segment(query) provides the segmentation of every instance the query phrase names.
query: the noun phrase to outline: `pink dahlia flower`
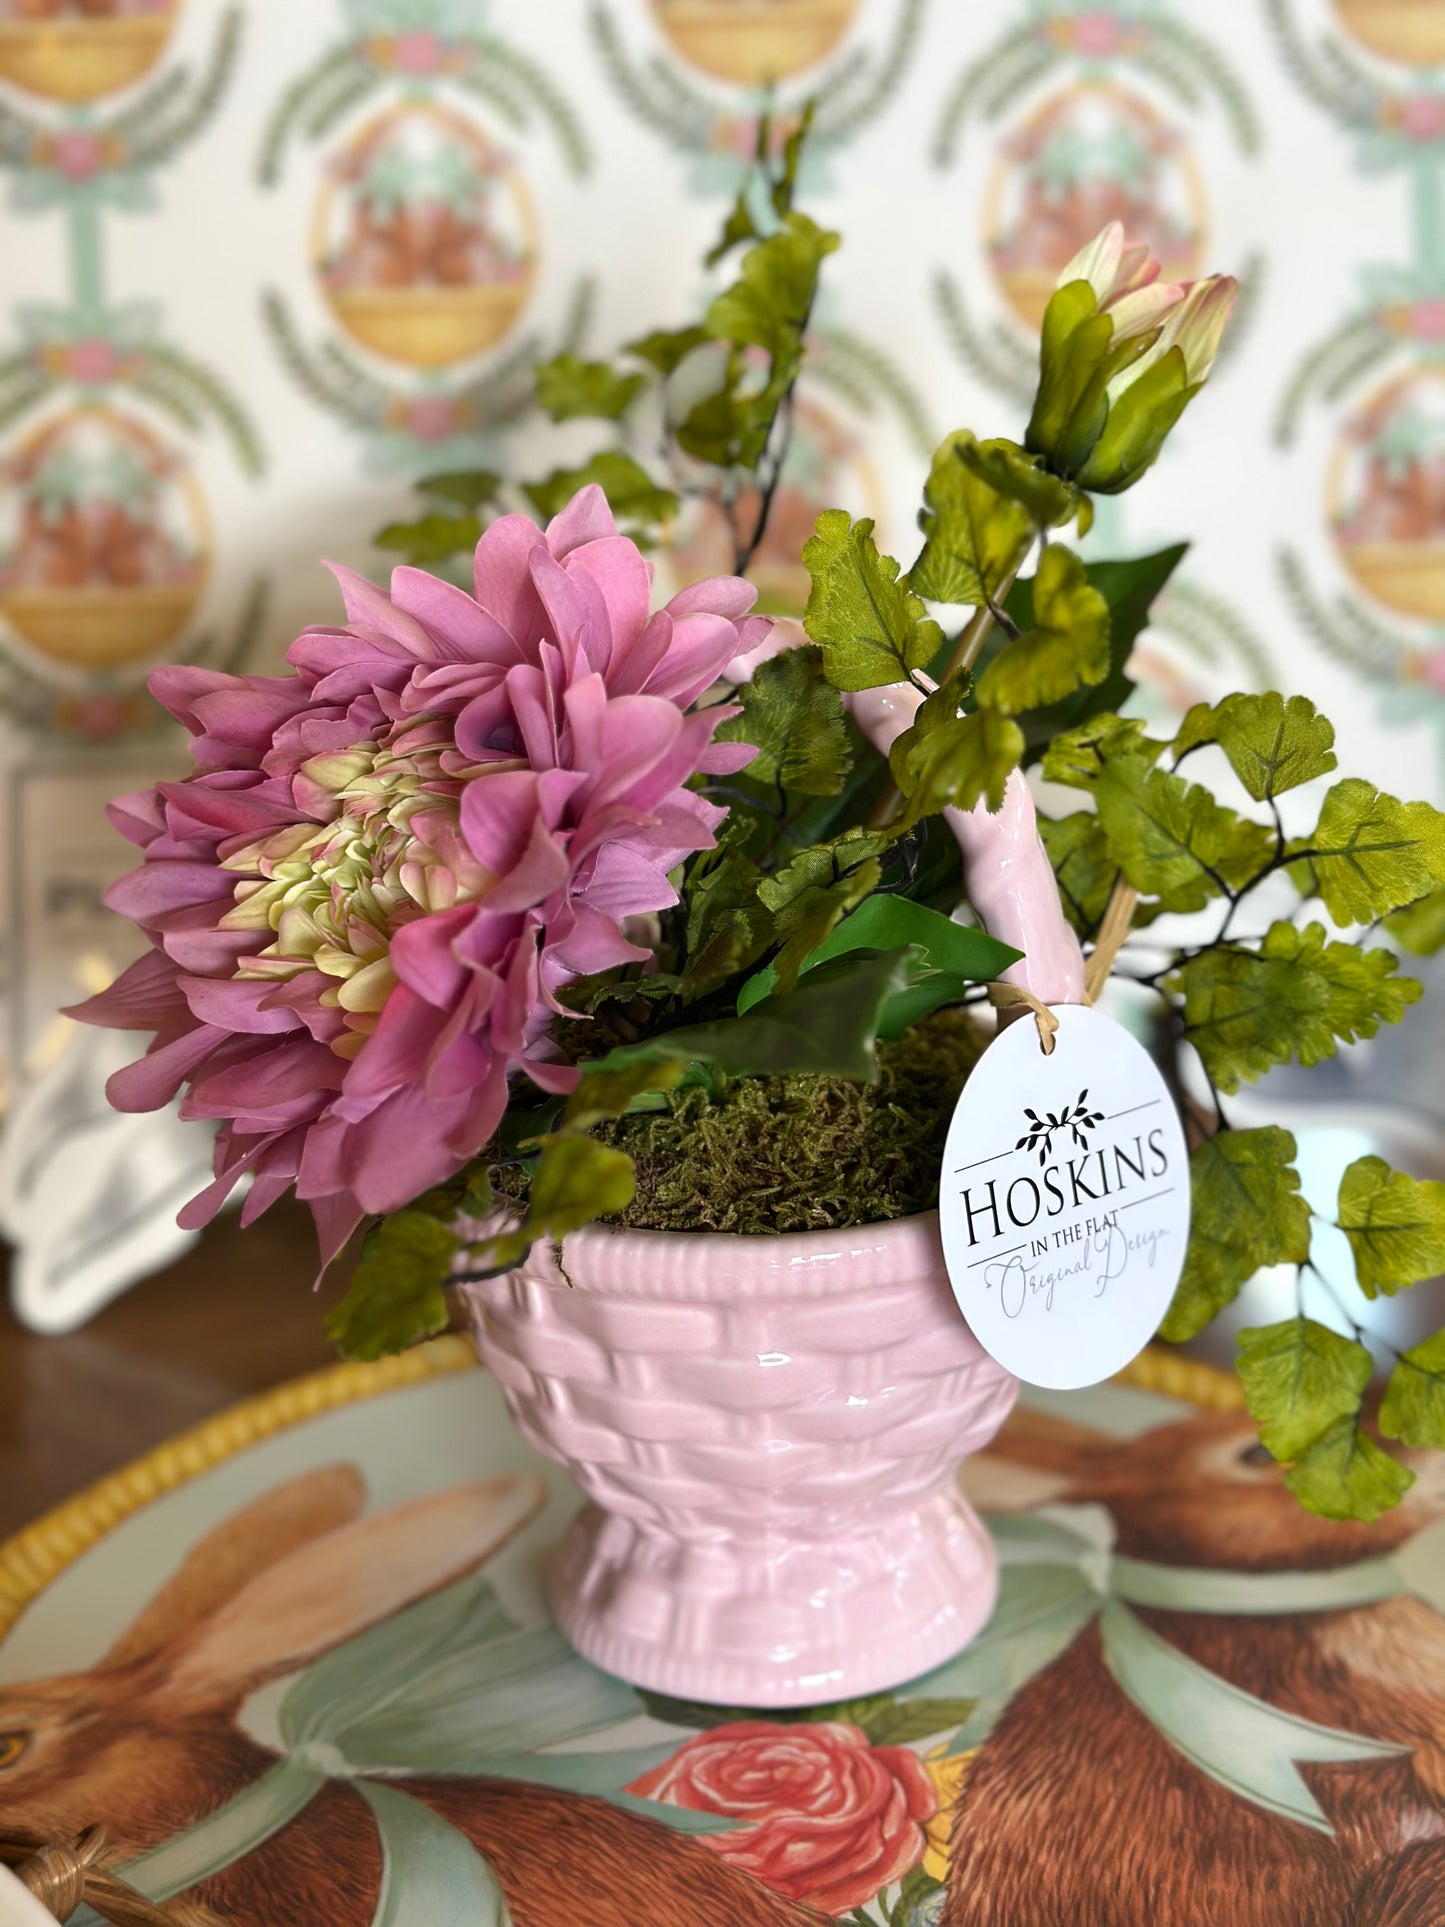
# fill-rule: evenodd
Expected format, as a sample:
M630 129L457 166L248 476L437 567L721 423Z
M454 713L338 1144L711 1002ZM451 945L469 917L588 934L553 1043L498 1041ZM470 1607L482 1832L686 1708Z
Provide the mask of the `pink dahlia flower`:
M650 614L651 565L616 528L601 489L587 488L543 532L521 515L494 522L476 547L474 597L413 567L395 570L389 594L337 567L348 624L307 630L288 651L295 674L268 678L169 666L152 673L152 692L192 732L193 775L117 802L111 820L146 852L142 865L111 888L107 902L145 930L153 948L102 994L71 1013L96 1024L156 1031L146 1055L111 1079L108 1096L120 1110L157 1109L184 1087L183 1116L220 1120L214 1182L180 1214L187 1227L208 1222L244 1170L254 1175L242 1218L248 1223L291 1186L311 1204L327 1260L365 1214L393 1210L462 1167L493 1135L517 1072L556 1092L576 1081L547 1040L557 990L568 978L647 956L624 935L625 920L676 902L668 871L712 840L723 812L685 784L696 771L731 773L751 759L748 747L711 740L728 707L686 713L731 658L760 642L768 624L748 615L756 591L737 577L702 581Z

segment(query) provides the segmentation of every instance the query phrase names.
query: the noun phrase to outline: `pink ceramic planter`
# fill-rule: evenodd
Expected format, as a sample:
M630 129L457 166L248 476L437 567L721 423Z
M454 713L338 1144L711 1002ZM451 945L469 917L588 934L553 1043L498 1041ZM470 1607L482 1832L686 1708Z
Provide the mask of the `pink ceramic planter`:
M520 1269L469 1289L481 1358L502 1383L517 1426L533 1446L565 1465L590 1500L569 1531L553 1576L554 1616L578 1650L605 1670L662 1693L707 1702L769 1708L830 1701L892 1686L959 1651L989 1617L997 1588L993 1547L954 1479L958 1462L991 1439L1012 1405L1018 1385L975 1341L950 1294L934 1214L846 1231L770 1236L628 1232L592 1227L566 1240L567 1283L548 1247L538 1245Z

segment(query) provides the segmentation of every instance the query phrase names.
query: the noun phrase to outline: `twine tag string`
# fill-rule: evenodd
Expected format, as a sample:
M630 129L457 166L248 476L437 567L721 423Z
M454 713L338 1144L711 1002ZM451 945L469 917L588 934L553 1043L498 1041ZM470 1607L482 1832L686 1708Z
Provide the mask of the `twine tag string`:
M43 1842L31 1836L0 1836L0 1863L10 1866L19 1880L59 1923L68 1922L83 1902L115 1927L225 1927L219 1916L200 1903L177 1899L162 1907L104 1868L102 1863L111 1856L105 1827L97 1825L87 1828L71 1842Z
M1130 931L1133 914L1138 902L1138 892L1121 873L1117 877L1097 933L1094 948L1085 966L1084 981L1084 1002L1091 1006L1102 994L1120 950Z
M1053 1053L1059 1021L1053 1011L1030 991L1020 986L998 982L988 985L989 1002L997 1009L1027 1008L1033 1012L1037 1023L1041 1050L1046 1056Z
M1139 892L1119 873L1098 930L1095 946L1085 966L1083 1004L1092 1007L1104 990L1120 950L1130 930ZM1041 1050L1045 1056L1053 1053L1059 1021L1053 1011L1031 991L1019 985L999 982L988 985L989 1000L997 1010L1028 1008L1037 1022Z

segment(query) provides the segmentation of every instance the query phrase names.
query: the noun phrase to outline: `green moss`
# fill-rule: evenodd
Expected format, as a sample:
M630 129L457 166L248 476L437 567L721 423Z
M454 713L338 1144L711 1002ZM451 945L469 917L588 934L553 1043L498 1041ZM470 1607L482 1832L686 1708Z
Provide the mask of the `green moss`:
M897 1041L879 1045L880 1082L868 1087L843 1078L801 1075L735 1080L718 1103L694 1089L673 1096L666 1111L636 1115L599 1128L597 1136L630 1152L637 1166L637 1194L631 1208L614 1221L634 1228L761 1233L840 1228L909 1215L935 1206L944 1141L958 1095L987 1040L965 1010L939 1012Z

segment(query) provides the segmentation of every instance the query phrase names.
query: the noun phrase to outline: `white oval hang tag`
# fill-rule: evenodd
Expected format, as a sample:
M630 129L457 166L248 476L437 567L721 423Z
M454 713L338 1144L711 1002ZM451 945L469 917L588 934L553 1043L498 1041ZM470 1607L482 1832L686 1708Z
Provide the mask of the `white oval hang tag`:
M939 1207L944 1255L953 1290L969 1326L987 1351L1019 1379L1046 1388L1075 1388L1099 1382L1122 1368L1149 1343L1170 1303L1184 1263L1189 1228L1190 1186L1187 1148L1174 1101L1148 1052L1117 1022L1084 1005L1054 1006L1059 1025L1052 1054L1044 1055L1035 1021L1025 1017L1002 1029L967 1080L946 1143Z

